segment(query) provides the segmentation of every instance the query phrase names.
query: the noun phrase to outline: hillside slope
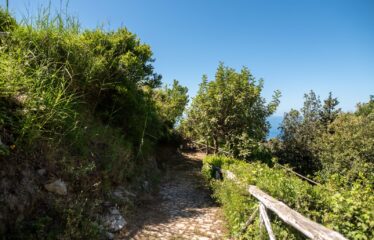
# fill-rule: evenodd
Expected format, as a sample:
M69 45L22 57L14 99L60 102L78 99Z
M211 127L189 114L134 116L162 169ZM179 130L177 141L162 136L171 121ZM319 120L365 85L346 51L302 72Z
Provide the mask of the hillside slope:
M95 239L105 234L105 215L115 206L123 215L132 205L133 197L125 196L127 192L131 192L130 196L142 191L148 191L158 174L155 158L155 149L161 140L165 141L171 137L173 124L182 112L187 101L187 90L175 81L172 88L161 88L161 76L153 71L151 47L141 42L136 35L123 28L113 31L98 29L88 30L80 29L76 20L69 17L51 16L48 11L43 11L31 25L19 24L5 11L0 9L0 61L0 235L13 239Z

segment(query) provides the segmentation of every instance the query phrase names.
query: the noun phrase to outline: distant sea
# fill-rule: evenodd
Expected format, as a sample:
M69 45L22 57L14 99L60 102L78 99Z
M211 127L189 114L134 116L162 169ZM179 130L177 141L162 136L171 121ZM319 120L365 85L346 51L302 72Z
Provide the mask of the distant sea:
M267 139L270 139L278 136L280 132L280 130L278 128L280 125L283 119L283 117L281 116L270 116L268 119L269 122L271 126L269 133L267 137Z

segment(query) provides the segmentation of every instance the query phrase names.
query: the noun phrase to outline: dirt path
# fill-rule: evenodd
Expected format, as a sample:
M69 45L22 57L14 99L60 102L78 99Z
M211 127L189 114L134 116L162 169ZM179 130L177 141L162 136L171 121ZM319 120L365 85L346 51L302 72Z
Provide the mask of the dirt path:
M118 239L150 240L155 239L187 239L191 240L206 239L225 239L226 232L220 209L211 199L209 190L204 187L203 180L200 174L201 164L201 160L204 155L200 153L183 153L176 156L170 156L175 158L172 165L168 167L165 176L161 181L160 188L158 195L141 207L129 227L116 238Z

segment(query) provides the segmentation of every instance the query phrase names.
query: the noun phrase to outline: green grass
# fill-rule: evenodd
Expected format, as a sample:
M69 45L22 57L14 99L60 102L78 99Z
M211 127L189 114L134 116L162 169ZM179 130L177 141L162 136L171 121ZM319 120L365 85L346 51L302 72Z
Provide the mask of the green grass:
M8 31L9 35L0 38L0 140L4 144L0 146L0 160L20 171L26 166L32 169L46 168L49 174L61 178L69 184L69 197L65 199L41 197L44 201L34 204L29 214L21 221L14 222L10 215L7 223L14 226L6 230L11 233L22 233L17 238L78 239L94 239L99 237L97 214L102 211L100 203L108 199L113 186L137 184L144 178L154 177L155 171L146 170L149 164L148 157L154 150L156 139L151 141L144 136L144 131L157 138L162 135L161 121L155 105L150 97L159 79L155 79L152 63L152 53L149 46L140 42L136 35L124 28L107 32L101 29L87 30L81 29L77 20L62 13L55 15L50 14L50 8L45 8L35 19L25 19L22 23L18 23L4 10L0 8L0 31Z
M372 186L370 182L364 179L356 182L353 187L344 189L335 181L331 181L325 185L319 186L313 186L280 168L275 167L271 168L264 164L259 162L253 162L249 163L242 161L222 156L209 156L204 159L204 165L202 171L204 175L209 182L214 191L214 197L222 204L227 221L232 235L244 239L266 239L266 234L260 232L258 218L248 228L242 235L240 232L245 222L249 217L257 206L259 202L248 194L245 187L250 184L256 186L278 200L282 201L290 207L309 218L341 233L349 239L372 239L373 237L374 197L371 192ZM282 223L282 221L275 216L271 215L272 226L277 238L284 239L305 239L295 230ZM212 173L210 169L210 165L220 166L221 168L229 170L234 173L244 185L239 185L230 180L219 181L212 178Z

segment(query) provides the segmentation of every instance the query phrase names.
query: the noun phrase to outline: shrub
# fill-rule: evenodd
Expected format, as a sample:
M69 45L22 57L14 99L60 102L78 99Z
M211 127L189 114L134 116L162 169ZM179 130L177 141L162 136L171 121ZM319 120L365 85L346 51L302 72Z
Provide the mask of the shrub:
M31 216L23 216L23 212L17 213L26 219L12 225L14 216L3 216L8 225L25 233L31 231L40 233L37 238L61 238L89 239L97 237L96 219L90 211L97 208L83 199L93 199L103 202L114 185L136 182L157 172L147 170L149 164L148 157L153 151L160 138L168 135L175 122L180 116L187 101L187 89L175 83L172 90L159 88L162 76L154 72L152 53L150 46L141 42L137 36L124 28L113 31L105 31L101 29L85 30L80 28L76 19L59 15L52 16L49 9L43 10L37 18L20 25L5 11L0 8L0 31L10 31L9 35L0 38L0 159L1 163L20 172L29 167L33 173L37 168L47 168L48 176L57 176L69 183L69 195L66 201L60 201L56 198L34 197L41 200L40 205L29 211ZM157 94L167 94L166 103L170 103L168 108L163 108L163 99L152 98ZM62 227L55 231L50 219L60 223ZM38 211L44 208L51 210L40 217ZM178 106L178 111L170 112L170 106ZM8 229L0 229L0 236L5 231L13 231ZM24 189L15 189L14 192L22 192ZM47 194L41 190L38 194ZM78 198L83 201L73 201Z
M286 171L277 167L271 168L262 163L256 162L248 163L230 158L219 156L209 156L204 159L203 174L207 176L214 191L214 197L222 204L232 235L238 236L245 222L257 206L258 201L252 197L246 192L245 187L250 184L255 185L262 190L278 200L282 201L290 207L309 218L341 233L350 239L371 239L373 235L372 229L374 225L372 220L374 216L373 209L374 196L371 193L372 186L369 181L362 180L354 184L352 188L340 188L341 185L336 184L337 180L329 182L329 184L318 186L313 186L303 181ZM304 239L304 237L289 227L284 224L275 216L271 214L273 229L276 235L288 239ZM211 178L209 170L211 164L229 170L234 173L243 185L238 185L225 178L222 182ZM258 239L261 235L258 228L258 219L240 236L244 239Z

